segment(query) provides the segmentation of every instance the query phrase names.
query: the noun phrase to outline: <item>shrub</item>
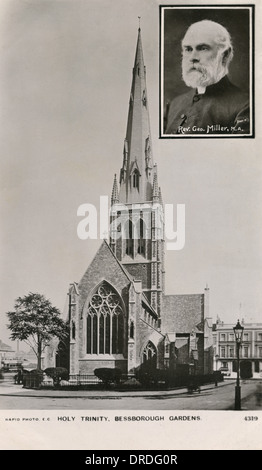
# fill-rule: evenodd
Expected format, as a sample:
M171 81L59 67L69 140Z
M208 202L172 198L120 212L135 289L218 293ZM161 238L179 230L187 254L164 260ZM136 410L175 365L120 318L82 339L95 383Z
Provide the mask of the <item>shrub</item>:
M116 368L99 368L94 370L94 372L95 376L99 378L104 384L108 385L111 383L119 384L121 378L122 372L120 369Z
M23 386L27 388L39 388L43 379L43 371L39 369L36 369L32 370L26 374L23 374Z
M47 376L53 379L54 386L59 386L61 380L68 380L68 371L66 368L60 367L49 367L51 368L46 368L44 371Z
M151 370L149 369L147 370L143 368L142 368L136 371L136 378L143 386L148 387L146 386L156 385L159 383L163 383L168 384L169 374L167 370L155 369Z

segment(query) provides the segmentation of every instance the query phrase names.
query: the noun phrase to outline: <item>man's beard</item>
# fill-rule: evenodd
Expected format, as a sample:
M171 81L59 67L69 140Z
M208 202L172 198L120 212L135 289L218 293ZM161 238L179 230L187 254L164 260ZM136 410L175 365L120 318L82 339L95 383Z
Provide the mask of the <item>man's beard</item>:
M211 61L208 65L203 66L198 64L189 64L183 58L182 63L182 77L186 85L193 88L202 87L206 87L216 83L225 75L226 75L227 71L221 60L221 56L217 54L217 57Z

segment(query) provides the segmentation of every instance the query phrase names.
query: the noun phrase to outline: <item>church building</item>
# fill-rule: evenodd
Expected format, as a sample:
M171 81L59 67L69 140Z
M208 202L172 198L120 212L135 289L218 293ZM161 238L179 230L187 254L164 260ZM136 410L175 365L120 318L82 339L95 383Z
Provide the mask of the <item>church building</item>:
M165 251L163 206L160 188L158 184L157 166L153 162L146 83L146 69L144 63L140 28L139 28L132 79L127 126L123 149L123 159L119 180L114 177L111 201L110 230L110 237L108 241L104 240L79 283L71 283L69 290L70 354L70 375L92 375L95 369L103 367L120 368L124 374L132 375L142 368L173 370L175 374L188 374L194 367L194 374L212 373L212 322L209 316L208 286L203 293L183 295L165 295Z

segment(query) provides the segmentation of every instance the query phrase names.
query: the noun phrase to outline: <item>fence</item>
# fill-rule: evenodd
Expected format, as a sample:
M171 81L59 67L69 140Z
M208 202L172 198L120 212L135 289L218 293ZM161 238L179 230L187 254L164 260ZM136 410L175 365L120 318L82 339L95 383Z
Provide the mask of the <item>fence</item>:
M165 389L171 387L180 387L187 386L190 381L192 381L192 377L197 381L200 386L209 383L222 381L223 377L222 374L215 373L215 374L192 376L177 376L166 374L162 371L164 373L153 376L145 374L137 379L136 383L129 382L129 378L135 380L134 376L122 375L120 382L114 385L119 389L131 388L154 389ZM104 388L106 385L99 378L94 375L75 374L69 376L69 380L62 380L58 383L54 383L52 379L47 376L43 376L43 374L35 374L29 373L23 376L23 386L26 388L40 389L38 388L64 388L68 389L85 388L101 386Z
M101 380L97 377L94 375L90 375L76 374L74 375L70 375L69 381L61 381L61 385L64 386L72 386L77 385L75 386L87 385L91 385L100 384L101 382Z

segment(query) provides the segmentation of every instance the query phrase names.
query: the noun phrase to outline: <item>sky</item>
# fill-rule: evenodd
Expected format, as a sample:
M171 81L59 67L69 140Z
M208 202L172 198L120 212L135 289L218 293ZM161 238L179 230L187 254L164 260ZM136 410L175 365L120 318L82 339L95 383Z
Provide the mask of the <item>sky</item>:
M142 44L147 73L147 86L154 160L158 166L158 173L164 204L185 204L186 216L186 239L183 251L166 251L166 294L202 293L207 283L210 289L210 315L216 320L217 315L226 322L235 323L239 317L249 321L261 321L262 303L262 225L261 221L262 191L261 137L257 131L255 139L159 139L159 4L158 0L125 0L125 8L122 0L0 0L0 130L1 152L0 166L1 190L0 214L1 220L1 284L0 339L10 344L6 312L13 309L15 299L30 292L41 292L64 313L66 308L68 286L73 281L79 282L102 240L80 240L77 235L78 216L77 209L82 203L91 203L98 207L100 196L111 195L114 173L118 175L121 166L138 26L138 16L141 16ZM261 78L258 73L261 58L256 59L256 109L261 109ZM261 118L256 112L256 128L261 126Z

